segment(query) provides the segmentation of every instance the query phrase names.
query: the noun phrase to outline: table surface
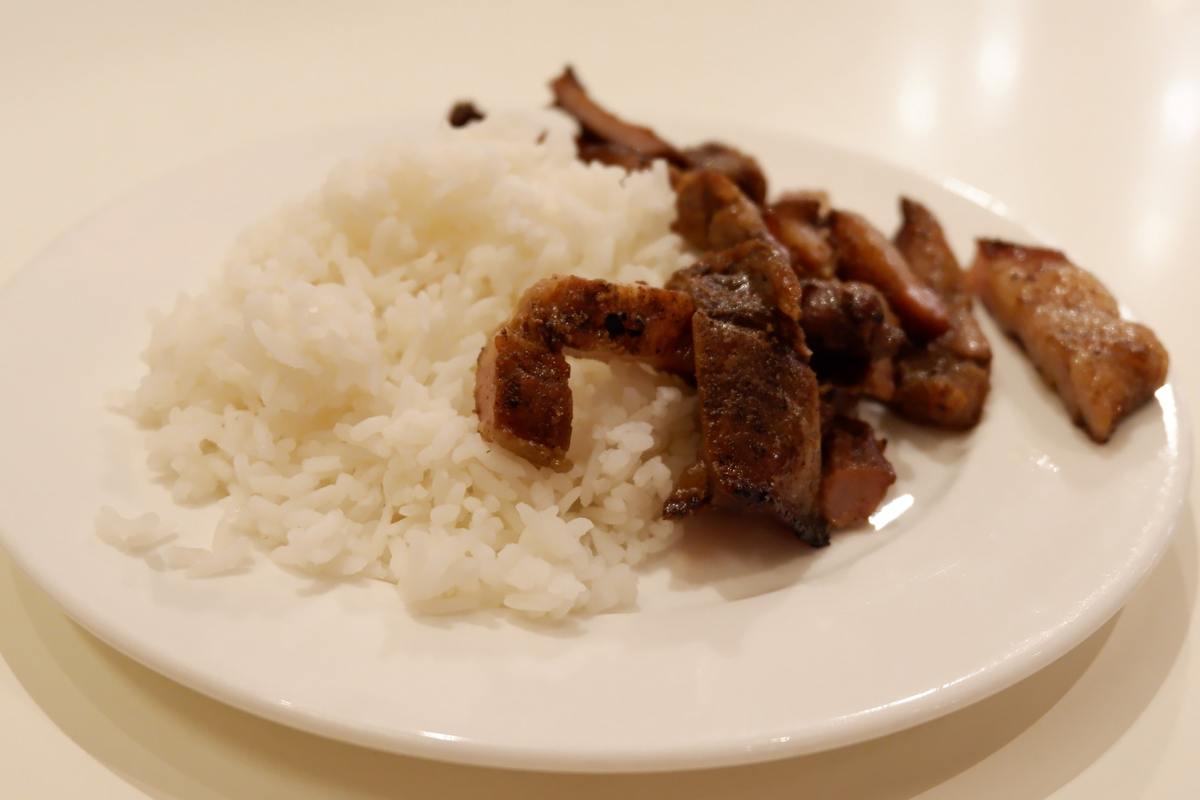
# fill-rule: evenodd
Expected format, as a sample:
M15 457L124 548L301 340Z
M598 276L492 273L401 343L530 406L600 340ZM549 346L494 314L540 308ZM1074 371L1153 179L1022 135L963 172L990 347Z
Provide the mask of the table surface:
M73 222L156 175L246 142L409 110L441 113L451 99L467 94L498 105L542 105L545 79L570 59L602 98L647 119L659 108L743 118L763 127L799 132L982 188L1102 276L1119 297L1154 324L1173 356L1172 375L1186 400L1200 397L1195 312L1182 301L1200 290L1200 8L1182 1L1096 2L767 3L763 2L465 3L130 3L43 2L10 9L0 30L0 91L6 110L0 132L0 209L8 222L0 239L1 281ZM375 753L282 728L210 701L137 665L82 631L0 555L0 795L15 798L339 798L515 796L627 797L1014 798L1188 798L1200 796L1200 624L1197 615L1196 477L1170 551L1120 614L1073 652L1014 688L951 716L890 737L814 756L756 766L648 776L563 776L461 767Z

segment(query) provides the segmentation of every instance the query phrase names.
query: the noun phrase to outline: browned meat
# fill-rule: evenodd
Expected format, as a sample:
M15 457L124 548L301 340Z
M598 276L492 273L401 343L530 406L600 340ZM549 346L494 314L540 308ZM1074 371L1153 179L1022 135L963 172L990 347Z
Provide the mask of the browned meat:
M828 213L828 197L822 192L790 192L767 206L763 214L768 230L788 251L797 274L808 277L821 278L833 278L836 266L836 256L825 223L825 218Z
M916 341L924 341L940 336L948 330L950 324L946 308L940 297L914 275L901 255L891 243L863 217L852 212L834 211L831 215L830 228L832 240L837 254L839 276L845 279L863 281L879 289L899 318L907 334Z
M990 346L972 311L972 298L966 291L964 275L936 217L922 205L907 198L901 198L902 225L895 237L896 246L916 276L941 296L948 310L950 329L934 340L908 345L897 358L895 368L895 388L890 406L901 415L919 423L955 430L967 430L979 423L990 387Z
M671 494L664 503L663 516L669 519L678 519L689 515L708 505L711 499L708 470L702 460L692 465L684 471Z
M819 227L779 213L774 207L769 207L763 216L769 232L787 249L794 269L799 275L817 278L831 278L836 270L836 257L825 230Z
M477 121L483 120L486 116L470 101L459 101L452 108L448 115L448 121L451 126L457 128L463 127Z
M689 294L698 309L704 310L715 318L766 331L773 331L780 322L770 287L764 284L761 277L741 271L708 271L703 261L676 273L668 283L668 288Z
M850 527L866 522L897 478L893 468L884 455L886 441L877 439L869 423L849 416L835 415L824 430L822 475L820 485L819 500L822 517L834 528Z
M1062 252L992 240L979 240L970 280L996 321L1020 342L1044 377L1054 386L1073 417L1097 442L1107 442L1120 420L1144 404L1165 381L1168 369L1168 354L1149 327L1122 319L1116 300L1094 276L1070 262Z
M990 386L989 367L961 357L941 346L939 340L926 346L907 349L895 360L894 390L890 399L890 406L901 415L915 422L953 430L966 430L974 427L980 421Z
M591 357L624 356L645 362L658 369L678 374L692 374L690 320L694 307L691 298L681 293L640 284L620 284L571 276L555 276L538 282L523 294L511 326L516 325L532 340L544 342L548 348Z
M811 363L820 378L839 386L851 386L863 383L871 366L877 362L890 360L905 341L904 335L881 294L873 286L853 281L809 280L803 282L803 298L801 324L807 344L813 354Z
M687 472L663 508L665 516L683 516L709 504L726 509L772 513L804 539L817 547L828 540L815 506L820 456L820 415L816 376L803 361L808 355L797 320L801 315L802 288L780 246L768 239L755 239L707 255L691 267L678 271L667 286L689 294L694 302L695 377L700 400L701 463Z
M854 391L864 397L872 398L882 402L888 402L893 398L896 388L896 360L891 357L882 357L874 360L869 364L865 375L861 383L856 386L851 387Z
M966 287L965 277L937 219L926 207L908 198L901 198L902 224L894 239L896 247L917 277L939 294L946 303L950 319L950 329L938 340L942 347L959 357L987 365L991 359L990 345L972 311L972 298Z
M696 170L681 174L675 184L677 217L673 229L682 236L687 243L700 250L722 250L753 238L760 238L768 235L765 223L759 210L729 178L718 172L707 170Z
M693 370L691 336L692 299L685 294L638 284L625 285L561 275L538 282L525 293L514 316L482 350L477 367L475 398L481 435L541 466L564 469L570 465L565 456L571 439L572 398L568 383L570 369L563 352L597 358L624 357L640 360L665 371L690 375Z
M709 170L723 174L739 187L752 202L760 206L765 202L768 188L766 176L756 159L730 146L716 142L708 142L697 146L685 149L682 154L687 166L692 169Z
M780 211L792 218L815 225L824 225L831 210L830 201L828 193L821 190L793 190L783 194L770 204L772 208Z
M754 239L729 248L707 254L691 266L677 271L667 283L668 288L692 293L699 307L715 318L724 318L753 327L769 328L772 313L777 310L793 321L801 319L803 288L780 249L769 240ZM705 287L718 285L713 282L696 282L699 277L726 276L745 280L731 281L727 285L744 287L737 298L721 297L706 298ZM731 309L723 309L714 304L719 301L732 303Z
M712 504L718 508L771 514L786 523L801 539L816 547L829 543L827 529L819 513L817 501L821 467L820 406L816 376L793 349L772 339L768 334L711 317L699 310L693 320L701 441L701 460L706 470ZM686 498L694 497L694 489L688 487ZM686 499L673 497L668 506Z
M925 206L907 197L902 197L900 201L902 224L894 239L894 243L914 274L942 297L950 297L960 295L966 290L965 277L948 243L938 220Z
M954 298L947 298L946 303L951 324L946 333L928 343L942 349L961 359L975 363L986 368L990 365L992 353L990 345L974 313L969 297L965 295Z
M649 128L628 123L606 110L590 98L571 67L567 66L562 73L551 82L550 86L554 95L554 105L575 118L583 129L585 141L590 140L617 145L639 156L650 159L664 158L675 163L682 163L682 158L678 151Z
M571 440L572 398L568 382L571 368L562 353L547 348L543 342L529 340L518 330L505 326L500 329L480 354L477 364L475 402L481 436L538 465L561 470L567 468L566 453Z

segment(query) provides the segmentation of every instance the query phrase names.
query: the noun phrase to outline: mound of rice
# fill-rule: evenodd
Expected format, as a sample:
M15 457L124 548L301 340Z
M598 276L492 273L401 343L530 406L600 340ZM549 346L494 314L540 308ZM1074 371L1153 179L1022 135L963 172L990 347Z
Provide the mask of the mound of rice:
M523 289L556 272L656 284L688 261L670 228L674 200L663 164L637 174L575 161L572 123L554 113L504 117L395 144L335 169L317 195L246 233L206 292L180 298L172 312L156 319L144 359L149 369L127 410L148 428L149 459L181 502L221 501L223 514L212 541L216 557L255 542L280 565L328 576L363 576L394 582L420 612L454 612L502 605L528 614L553 616L626 607L636 601L634 565L673 543L677 527L659 516L675 477L695 456L693 401L677 381L638 365L572 361L575 421L569 473L539 469L480 438L472 404L476 358L487 337L508 317Z

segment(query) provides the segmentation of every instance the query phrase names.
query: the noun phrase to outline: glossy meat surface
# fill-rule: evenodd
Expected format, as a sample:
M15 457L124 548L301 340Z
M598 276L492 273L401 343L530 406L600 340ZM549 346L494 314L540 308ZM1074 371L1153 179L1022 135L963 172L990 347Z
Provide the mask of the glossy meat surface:
M972 296L967 289L965 275L947 241L940 223L926 207L908 198L901 198L902 224L894 239L895 246L916 276L941 296L946 304L950 325L949 330L939 338L940 344L951 353L980 364L987 364L991 359L991 348L973 312Z
M908 345L896 360L892 408L904 417L919 423L952 430L967 430L980 422L990 387L991 348L974 314L972 298L967 290L965 277L937 219L927 208L909 198L901 198L902 224L894 239L897 248L916 276L941 296L948 311L950 327L944 334L931 341Z
M751 239L767 236L768 232L760 211L731 180L720 172L708 170L694 170L680 175L675 184L677 218L672 228L692 247L702 251L723 250Z
M824 427L822 476L820 486L819 499L822 516L833 528L847 528L865 523L878 506L896 477L893 467L884 455L885 441L876 438L873 428L865 421L850 416L836 415Z
M807 345L811 350L813 367L822 379L842 386L856 385L864 381L873 362L889 359L897 353L905 340L903 333L881 294L874 287L854 281L808 280L803 282L803 295L801 323Z
M529 288L521 298L512 325L519 327L529 339L543 342L548 348L591 357L622 356L645 362L658 369L678 374L690 374L692 370L690 321L694 308L691 298L682 293L640 284L621 284L567 275L543 279Z
M940 296L915 276L895 246L889 241L862 216L851 212L833 211L830 217L831 238L837 253L839 277L871 284L880 290L900 320L907 334L916 341L926 341L942 335L950 326L947 310Z
M1148 401L1167 378L1168 353L1148 326L1122 319L1116 300L1094 276L1070 262L1064 254L1055 250L1022 246L997 240L979 240L970 278L976 291L998 323L1021 343L1033 362L1058 393L1074 419L1098 442L1107 442L1121 419Z
M562 470L570 466L566 456L571 440L572 397L568 382L571 369L563 353L599 358L624 357L643 361L657 368L680 374L691 374L693 368L691 334L693 303L688 295L638 284L626 285L562 275L538 282L525 293L513 318L499 330L482 351L477 364L475 400L481 435L538 465Z
M563 354L549 349L541 342L529 340L518 330L505 326L497 332L481 353L477 363L475 402L481 436L538 465L560 470L569 466L566 457L571 438L572 412L572 397L568 382L571 368Z
M554 104L577 120L584 132L584 140L593 140L617 145L639 156L650 159L663 158L678 163L683 159L673 146L661 138L650 128L629 123L606 110L592 99L578 79L572 68L568 67L550 83L554 98Z
M974 427L980 421L990 389L990 376L988 366L963 358L935 344L925 347L906 350L896 359L894 369L894 388L889 402L892 408L902 416L915 422L951 430L966 430Z
M701 435L701 458L708 475L712 504L720 508L769 514L781 520L805 541L817 547L828 543L827 529L819 513L818 498L821 471L820 408L816 376L794 350L774 340L764 332L713 318L701 311L694 315L693 326Z
M802 288L782 251L768 240L755 239L725 250L707 254L690 267L680 270L668 281L667 288L686 293L692 297L697 310L703 310L712 318L763 331L792 347L805 359L811 355L805 344L803 332L798 322L801 316Z
M794 268L798 275L816 278L832 278L836 270L836 255L829 238L829 232L825 223L829 211L828 198L823 192L789 192L767 206L764 212L764 220L770 232L788 251Z
M679 519L700 510L711 502L711 490L709 482L709 472L703 461L699 461L687 468L682 475L664 504L663 511L664 518Z
M767 180L764 172L755 158L731 146L717 142L708 142L683 150L682 155L688 167L695 170L709 170L725 175L754 203L760 206L765 202L768 190Z

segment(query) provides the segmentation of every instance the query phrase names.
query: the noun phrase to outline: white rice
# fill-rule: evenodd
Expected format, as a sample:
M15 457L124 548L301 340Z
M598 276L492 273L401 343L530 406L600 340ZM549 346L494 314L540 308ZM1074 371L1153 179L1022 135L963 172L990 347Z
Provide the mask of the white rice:
M535 467L480 438L473 409L474 364L486 337L507 318L522 291L541 277L561 273L658 284L688 260L670 229L674 200L663 165L635 174L575 161L572 124L555 113L505 117L396 144L336 168L317 195L246 233L217 279L201 295L181 297L170 314L156 318L145 360L149 369L127 410L149 428L149 460L181 502L221 501L223 516L208 552L176 547L155 554L156 566L205 575L240 568L254 541L281 565L326 576L364 576L393 582L420 612L455 612L502 605L535 616L625 608L636 601L635 564L672 543L677 527L658 516L675 477L694 458L693 401L677 381L635 364L572 363L575 416L571 471L560 474ZM114 511L97 521L99 534L132 549L153 547L158 521L135 520L126 540Z

